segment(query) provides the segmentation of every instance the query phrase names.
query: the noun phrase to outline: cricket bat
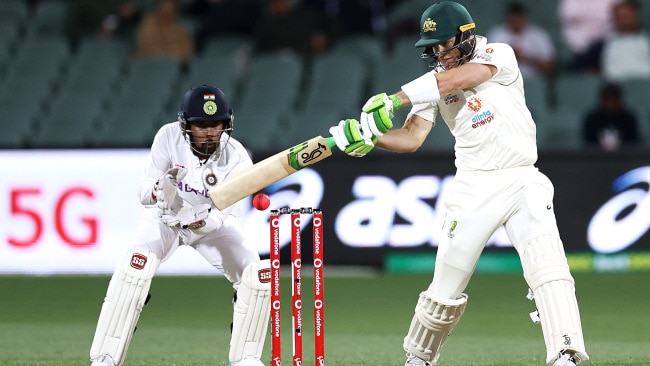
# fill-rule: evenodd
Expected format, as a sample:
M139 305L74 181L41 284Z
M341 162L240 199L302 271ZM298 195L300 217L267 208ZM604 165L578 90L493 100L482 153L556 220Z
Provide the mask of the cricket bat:
M267 158L255 164L251 167L221 182L214 188L208 192L209 198L218 209L222 210L250 195L255 193L272 184L308 166L318 163L332 155L332 149L336 144L333 137L325 138L321 136L317 136Z

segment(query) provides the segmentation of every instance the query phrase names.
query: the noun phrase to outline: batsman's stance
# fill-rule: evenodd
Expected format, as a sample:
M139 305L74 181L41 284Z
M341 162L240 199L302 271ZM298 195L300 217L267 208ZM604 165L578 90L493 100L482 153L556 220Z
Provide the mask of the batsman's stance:
M443 343L462 316L468 300L465 290L482 251L490 236L502 225L520 257L525 278L538 309L530 316L540 321L546 347L546 363L557 366L573 366L589 358L586 353L574 285L558 230L553 209L554 186L534 165L537 159L536 128L525 102L522 77L512 48L508 44L488 43L486 38L475 35L475 24L467 10L456 2L439 2L426 9L421 18L420 40L414 46L424 48L422 56L429 60L433 70L402 86L400 91L392 95L380 94L370 98L363 108L360 120L347 119L330 129L340 149L353 156L363 156L375 146L397 152L412 152L419 148L433 127L439 112L455 138L456 174L449 195L443 198L447 210L436 260L433 279L429 287L420 294L412 321L403 345L407 355L406 365L433 365L438 360ZM411 104L411 110L402 128L391 130L393 112Z
M243 145L231 136L233 129L233 113L222 91L216 87L203 85L189 90L184 96L177 121L163 125L155 136L138 189L138 195L144 208L135 237L120 260L110 281L99 318L90 353L92 366L105 366L122 365L142 309L149 299L148 293L153 276L160 265L173 254L179 245L188 245L196 249L209 263L222 272L235 288L233 319L229 356L230 364L234 366L263 366L260 360L267 330L270 307L270 264L268 260L261 261L256 250L247 243L239 227L239 218L243 212L242 202L220 211L211 205L206 193L219 182L253 164Z

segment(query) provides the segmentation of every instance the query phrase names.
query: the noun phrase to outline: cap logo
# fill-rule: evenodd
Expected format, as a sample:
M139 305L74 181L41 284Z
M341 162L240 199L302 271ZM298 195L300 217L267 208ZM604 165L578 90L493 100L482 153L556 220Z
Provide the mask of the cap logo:
M436 31L437 29L437 23L430 18L427 18L423 23L423 32L429 32Z

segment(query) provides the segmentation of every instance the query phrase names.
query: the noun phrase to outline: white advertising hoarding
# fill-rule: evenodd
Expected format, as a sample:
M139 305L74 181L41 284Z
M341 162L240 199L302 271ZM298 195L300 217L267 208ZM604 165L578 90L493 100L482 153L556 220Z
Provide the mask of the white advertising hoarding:
M148 150L74 150L69 151L55 150L36 150L32 151L0 151L0 164L2 171L0 182L0 273L37 274L76 273L112 273L117 259L134 234L142 208L136 196L136 189ZM214 269L190 248L181 248L160 267L159 273L217 273Z

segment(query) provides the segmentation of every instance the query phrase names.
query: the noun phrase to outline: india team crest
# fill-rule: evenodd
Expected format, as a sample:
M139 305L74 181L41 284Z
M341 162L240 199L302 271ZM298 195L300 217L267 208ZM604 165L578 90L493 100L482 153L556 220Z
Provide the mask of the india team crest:
M204 94L204 100L203 111L208 115L214 115L217 111L218 107L215 101L216 96L213 94Z
M203 173L203 176L204 184L209 187L215 187L218 182L217 176L214 173L211 169L205 169Z

